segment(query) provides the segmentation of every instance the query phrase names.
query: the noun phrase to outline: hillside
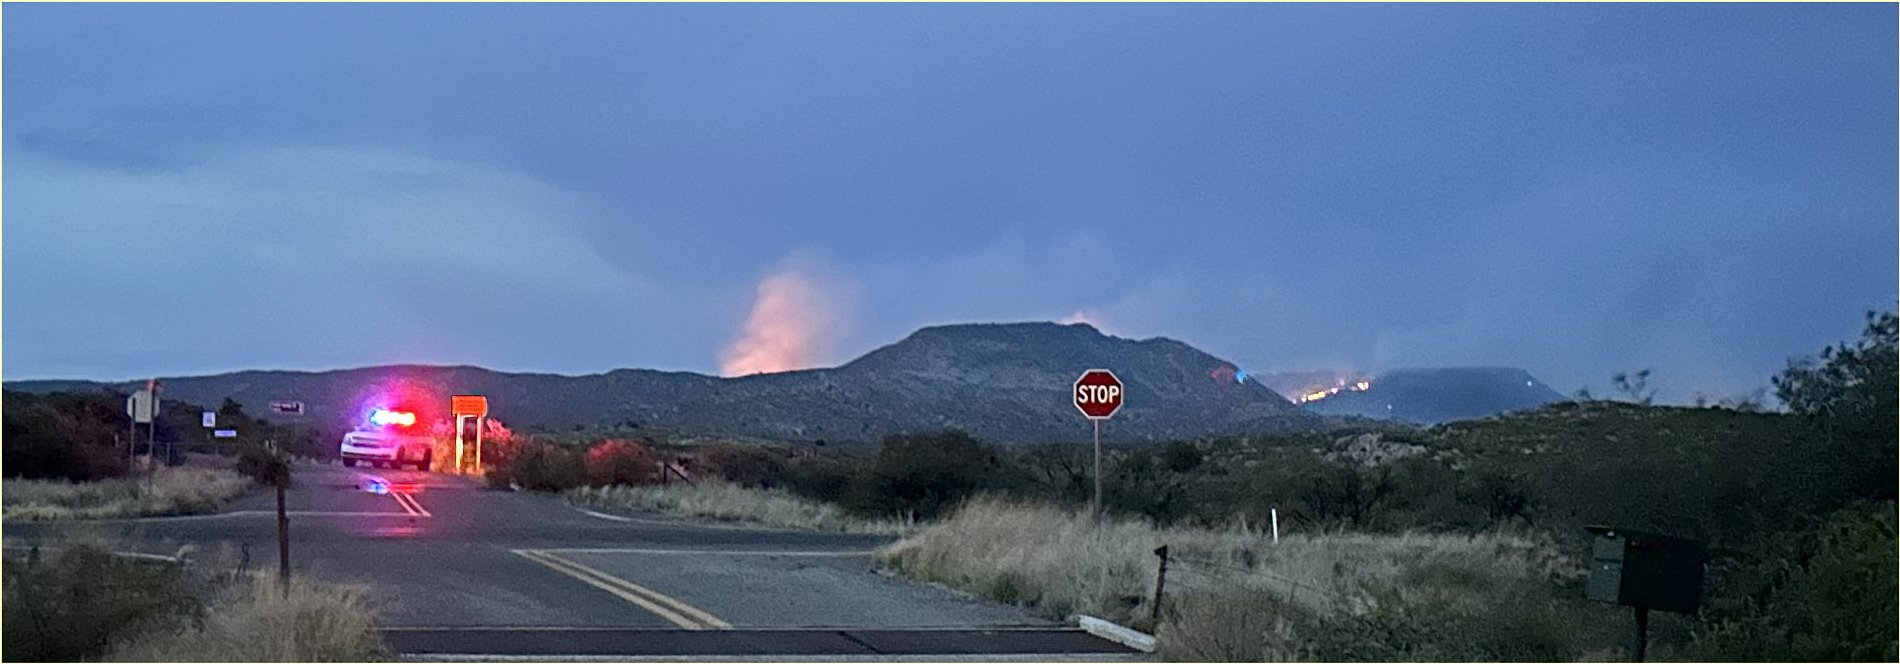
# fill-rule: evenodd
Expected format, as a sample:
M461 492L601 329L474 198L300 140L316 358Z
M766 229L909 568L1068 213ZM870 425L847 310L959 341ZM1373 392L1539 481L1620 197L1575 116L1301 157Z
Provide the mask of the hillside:
M210 376L163 378L167 398L212 405L229 396L254 413L265 414L270 400L301 400L307 404L309 422L327 426L344 425L367 408L376 394L397 391L434 395L444 402L450 393L487 394L495 415L515 427L558 431L578 427L619 427L680 436L708 435L784 441L873 441L887 434L957 428L994 443L1015 444L1087 439L1089 427L1071 405L1069 389L1076 375L1089 368L1111 368L1127 383L1127 406L1104 428L1105 441L1132 442L1316 427L1316 422L1273 391L1253 381L1234 381L1234 365L1169 338L1134 340L1108 336L1085 324L1024 323L952 325L926 328L839 367L732 378L632 369L582 376L506 373L477 368L404 365L318 372L248 371ZM140 383L103 384L78 381L20 381L6 383L8 389L41 392L81 389L132 389Z
M1324 415L1342 415L1395 420L1424 424L1479 418L1535 407L1562 400L1563 396L1522 369L1498 367L1460 367L1394 370L1370 377L1364 390L1353 389L1354 385L1301 406L1309 412ZM1270 384L1305 385L1298 380L1311 381L1318 373L1278 374L1262 379ZM1290 394L1297 396L1299 387Z

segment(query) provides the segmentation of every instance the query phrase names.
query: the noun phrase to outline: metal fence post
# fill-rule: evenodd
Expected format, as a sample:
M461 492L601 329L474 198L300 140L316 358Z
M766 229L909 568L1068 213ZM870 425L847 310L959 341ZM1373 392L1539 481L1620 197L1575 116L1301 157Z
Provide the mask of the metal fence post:
M1164 544L1152 552L1159 557L1159 561L1154 598L1151 608L1151 615L1152 629L1158 630L1164 593L1165 581L1169 552L1168 546Z
M285 482L279 480L276 487L278 545L280 561L279 576L283 593L287 596L289 591L290 575L289 541L288 534L288 521L285 506Z
M1635 651L1635 662L1646 662L1646 654L1648 623L1648 607L1638 606L1635 609L1636 636Z

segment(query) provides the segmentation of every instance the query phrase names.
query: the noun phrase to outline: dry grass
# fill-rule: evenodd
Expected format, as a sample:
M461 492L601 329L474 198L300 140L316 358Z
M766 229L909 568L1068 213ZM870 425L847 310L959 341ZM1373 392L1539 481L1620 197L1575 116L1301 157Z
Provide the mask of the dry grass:
M4 562L4 628L5 660L34 661L366 661L386 658L372 611L366 606L362 589L322 583L294 576L287 593L261 561L248 561L227 545L200 554L189 548L179 551L180 562L119 554L127 546L107 536L61 536L28 555L8 556Z
M294 576L287 593L280 589L273 575L252 575L227 588L208 606L203 624L171 630L151 630L117 644L106 657L107 661L160 662L187 661L293 662L372 661L383 659L388 655L377 634L374 616L366 607L361 588L325 584Z
M1513 535L1352 534L1284 535L1277 545L1257 531L1160 528L1139 521L1111 519L1098 525L1076 510L982 497L967 503L950 517L880 551L880 563L910 577L940 583L994 599L1034 607L1057 619L1086 613L1159 633L1167 657L1192 660L1268 660L1293 658L1296 624L1365 622L1364 617L1419 610L1444 611L1464 615L1466 606L1498 611L1498 588L1550 588L1552 580L1579 576L1584 570L1546 541ZM1157 559L1152 550L1164 544L1170 547L1167 600L1160 626L1151 617ZM1406 656L1403 650L1374 657Z
M565 499L573 505L627 511L652 511L686 517L748 523L780 528L868 534L901 534L914 530L914 523L898 520L872 520L855 517L836 505L806 498L781 490L756 489L723 483L585 487L566 491Z
M64 481L6 479L0 482L0 517L7 521L42 521L111 518L197 513L214 510L251 487L248 477L228 470L193 468L159 468L149 477L133 477L78 483Z

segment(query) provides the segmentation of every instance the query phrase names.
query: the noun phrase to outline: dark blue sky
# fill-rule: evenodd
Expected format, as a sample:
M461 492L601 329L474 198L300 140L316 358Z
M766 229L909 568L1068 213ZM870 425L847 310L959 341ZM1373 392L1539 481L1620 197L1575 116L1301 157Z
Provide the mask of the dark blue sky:
M1562 390L1604 385L1613 371L1653 366L1666 400L1760 388L1788 357L1855 334L1863 311L1896 303L1896 13L1889 5L288 5L8 5L4 6L4 378L117 378L258 368L324 368L404 361L576 373L636 366L715 372L747 353L784 356L791 365L842 361L929 323L1088 319L1117 336L1174 336L1256 371L1477 364L1522 366Z

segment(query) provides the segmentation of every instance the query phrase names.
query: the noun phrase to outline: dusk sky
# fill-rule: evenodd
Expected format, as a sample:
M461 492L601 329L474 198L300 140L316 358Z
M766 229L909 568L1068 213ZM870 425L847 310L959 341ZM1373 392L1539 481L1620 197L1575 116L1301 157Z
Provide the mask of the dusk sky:
M1611 372L1651 367L1666 402L1763 388L1788 357L1856 336L1866 309L1893 309L1897 294L1895 5L376 5L5 5L3 19L4 378L133 378L262 368L324 369L411 361L575 374L633 366L728 374L838 363L932 323L1083 319L1118 337L1173 336L1255 372L1477 365L1521 366L1561 391L1604 390Z

